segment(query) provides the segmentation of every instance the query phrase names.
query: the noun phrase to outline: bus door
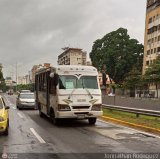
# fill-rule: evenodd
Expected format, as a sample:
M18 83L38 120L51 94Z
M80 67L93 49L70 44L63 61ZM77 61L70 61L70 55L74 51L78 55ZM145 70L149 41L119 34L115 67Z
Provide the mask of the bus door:
M50 109L49 111L50 107L50 78L49 74L50 76L50 71L49 71L47 72L46 73L46 77L47 87L46 94L47 102L46 100L47 104L47 113L49 116Z

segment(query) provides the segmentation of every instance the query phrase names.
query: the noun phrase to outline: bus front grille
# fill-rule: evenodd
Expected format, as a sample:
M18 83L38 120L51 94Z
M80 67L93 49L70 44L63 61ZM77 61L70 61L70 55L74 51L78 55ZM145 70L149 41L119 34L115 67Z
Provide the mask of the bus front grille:
M89 106L72 106L72 109L89 109L91 107Z

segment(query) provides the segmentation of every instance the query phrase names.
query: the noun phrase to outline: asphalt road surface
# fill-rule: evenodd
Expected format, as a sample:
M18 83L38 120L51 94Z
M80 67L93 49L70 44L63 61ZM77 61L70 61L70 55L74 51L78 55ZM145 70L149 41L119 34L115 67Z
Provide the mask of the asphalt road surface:
M70 159L75 158L79 159L88 158L118 158L116 157L122 158L126 157L131 158L143 158L140 156L146 155L150 155L150 158L160 158L160 154L158 154L160 151L160 137L150 134L139 131L129 128L98 120L95 126L90 126L87 120L75 121L65 121L59 126L55 126L46 118L40 118L39 115L38 110L20 110L16 109L15 100L16 102L16 96L12 96L4 95L5 103L10 106L10 121L9 134L8 136L0 135L0 158L19 158L26 159L30 158L35 159L44 158L48 159L53 158L59 159L60 158L68 158ZM129 156L122 156L127 155Z

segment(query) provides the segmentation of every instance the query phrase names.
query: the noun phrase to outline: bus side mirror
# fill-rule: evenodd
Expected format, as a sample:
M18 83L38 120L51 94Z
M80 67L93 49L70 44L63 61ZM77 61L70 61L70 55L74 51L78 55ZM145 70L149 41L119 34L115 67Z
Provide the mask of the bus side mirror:
M10 108L9 106L5 106L6 111L7 109L11 109Z
M52 72L51 74L50 72L50 77L53 78L55 74Z

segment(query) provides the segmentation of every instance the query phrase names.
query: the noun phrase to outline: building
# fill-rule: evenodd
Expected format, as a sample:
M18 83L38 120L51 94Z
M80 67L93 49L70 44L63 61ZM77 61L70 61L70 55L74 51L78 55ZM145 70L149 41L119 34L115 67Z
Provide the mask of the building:
M27 85L25 84L30 84L30 76L28 75L24 75L26 76L18 76L17 84L22 84Z
M68 48L63 48L64 52L58 56L58 64L61 65L86 65L87 53L83 51L81 50L83 49L76 48L72 48L66 47Z
M145 30L144 47L144 52L143 69L143 74L144 74L149 65L153 63L153 62L160 54L160 0L147 0L146 11L146 15Z
M13 86L13 81L11 77L7 77L6 76L5 81L6 86L11 87Z
M35 65L33 66L31 71L31 75L30 80L31 78L31 83L35 83L35 75L37 71L41 68L47 68L51 66L50 63L45 63L42 65L43 64Z
M160 56L160 0L147 0L146 11L146 16L145 29L144 46L144 51L143 68L143 74L145 74L145 72L150 64L152 64L157 57ZM156 86L154 83L150 83L149 86L150 93L148 94L152 94L155 97L160 97L160 86L158 85L157 89Z

